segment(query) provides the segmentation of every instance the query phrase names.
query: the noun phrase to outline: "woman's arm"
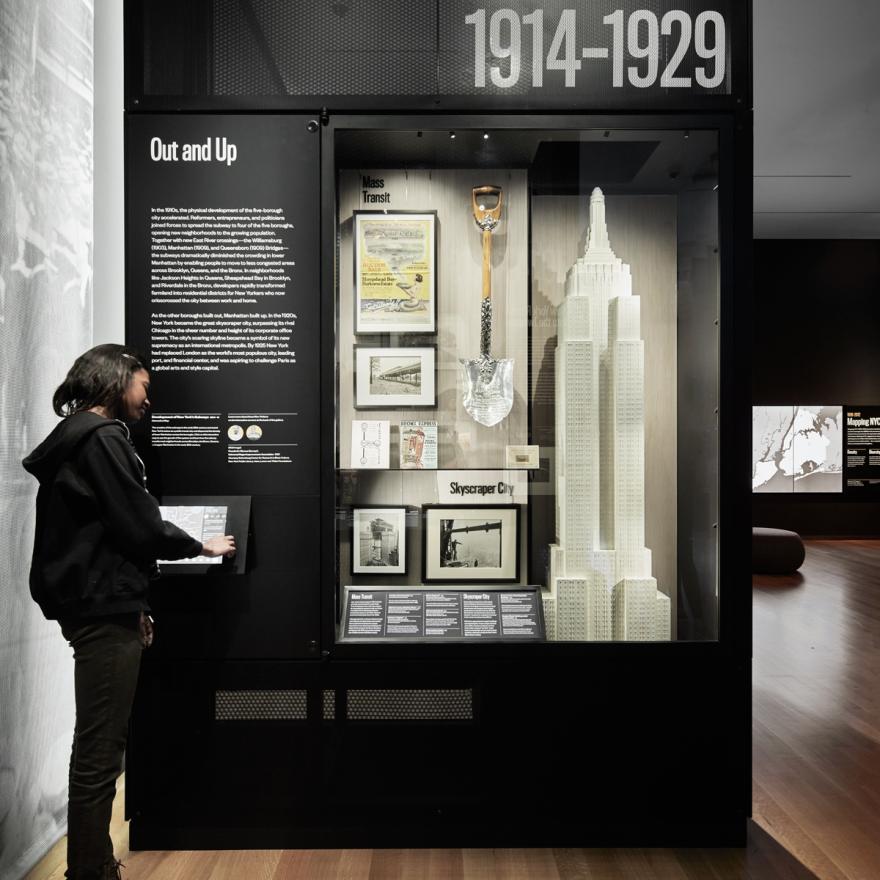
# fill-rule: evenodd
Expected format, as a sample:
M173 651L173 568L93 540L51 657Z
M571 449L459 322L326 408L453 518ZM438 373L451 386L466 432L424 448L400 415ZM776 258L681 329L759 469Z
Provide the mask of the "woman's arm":
M138 462L128 440L123 426L112 421L93 432L82 447L79 464L95 498L102 523L124 554L143 562L150 562L156 559L177 559L197 556L203 553L203 545L183 530L162 519L158 503L142 485ZM210 542L206 542L210 555L221 555Z

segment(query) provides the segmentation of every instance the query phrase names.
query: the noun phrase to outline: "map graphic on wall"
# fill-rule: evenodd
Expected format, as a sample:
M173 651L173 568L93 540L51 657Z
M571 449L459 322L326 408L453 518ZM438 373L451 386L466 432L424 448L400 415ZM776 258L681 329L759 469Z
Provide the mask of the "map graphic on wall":
M753 406L753 492L768 493L816 492L825 493L841 493L843 489L843 440L842 405L789 405L785 406Z

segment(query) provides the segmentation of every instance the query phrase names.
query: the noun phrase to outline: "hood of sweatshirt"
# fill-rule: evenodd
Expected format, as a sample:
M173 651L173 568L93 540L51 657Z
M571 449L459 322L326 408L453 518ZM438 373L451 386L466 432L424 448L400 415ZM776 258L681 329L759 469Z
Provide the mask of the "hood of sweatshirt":
M84 438L96 430L107 427L113 426L115 430L122 428L128 437L128 430L123 422L105 418L95 413L85 411L63 418L46 438L22 462L23 467L42 483L49 482L54 478L64 461L68 459L75 448L82 442Z

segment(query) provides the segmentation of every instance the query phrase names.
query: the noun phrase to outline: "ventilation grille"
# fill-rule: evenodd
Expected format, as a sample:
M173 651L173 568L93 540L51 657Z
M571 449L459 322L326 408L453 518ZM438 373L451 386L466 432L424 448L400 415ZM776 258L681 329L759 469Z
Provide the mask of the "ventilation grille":
M307 692L303 690L242 690L240 691L217 691L215 695L215 721L300 720L307 720Z
M347 719L351 721L396 721L400 720L415 721L473 721L473 693L471 689L453 690L431 690L349 690L347 694Z
M335 720L336 715L335 710L335 690L323 690L323 720Z
M214 0L214 90L217 95L388 95L431 94L436 91L437 57L437 6L432 2L412 2L408 0L372 0L368 3L345 0L317 3L293 3L288 0L251 0L247 16L241 0Z

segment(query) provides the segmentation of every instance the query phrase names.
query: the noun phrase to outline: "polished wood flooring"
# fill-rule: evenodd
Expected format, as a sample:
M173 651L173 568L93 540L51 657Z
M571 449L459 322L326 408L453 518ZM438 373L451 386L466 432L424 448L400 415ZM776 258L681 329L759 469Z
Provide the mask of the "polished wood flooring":
M336 878L351 880L455 880L459 878L519 880L811 880L880 880L880 541L809 541L802 573L794 577L754 577L754 817L746 849L667 849L366 850L127 853L127 833L118 796L113 835L131 880L317 880ZM61 880L64 872L63 840L28 876L27 880Z
M754 577L754 730L753 795L755 820L823 880L877 880L880 876L880 541L809 540L802 572L792 577Z
M490 849L218 851L204 852L127 852L127 826L118 819L113 828L117 855L125 863L124 880L346 880L815 880L815 875L807 870L753 822L745 849ZM63 839L25 880L62 880L65 869Z

